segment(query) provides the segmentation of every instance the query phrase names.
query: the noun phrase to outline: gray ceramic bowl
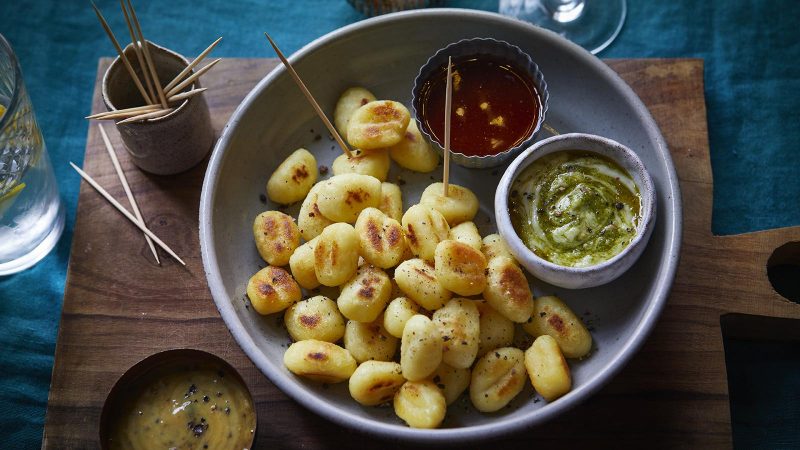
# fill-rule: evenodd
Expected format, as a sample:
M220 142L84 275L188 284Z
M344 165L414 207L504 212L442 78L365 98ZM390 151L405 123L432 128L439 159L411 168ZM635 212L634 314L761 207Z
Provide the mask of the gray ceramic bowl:
M316 155L318 163L329 166L339 151L284 68L273 70L250 92L230 118L210 158L201 196L199 219L202 256L210 292L231 334L257 367L283 392L310 410L338 424L389 439L431 444L469 444L517 431L548 421L585 401L613 377L642 345L664 305L676 271L681 235L681 210L678 183L667 146L649 112L630 88L608 66L585 50L543 29L495 14L466 10L446 9L405 12L365 20L335 31L305 46L289 59L324 109L331 114L341 92L354 85L363 85L379 96L410 104L410 88L420 66L439 48L461 39L482 35L517 43L525 52L535 56L547 78L550 95L548 123L562 132L577 130L613 138L637 152L652 176L658 198L659 216L649 244L638 262L618 280L597 288L571 291L543 283L534 283L535 295L558 293L575 312L590 312L597 348L589 359L569 362L573 378L573 391L554 402L533 401L529 385L508 407L494 414L480 414L463 398L451 408L440 430L410 429L395 416L391 408L362 407L350 398L346 383L326 387L294 376L284 367L282 358L289 340L279 315L260 317L243 301L247 280L264 264L253 245L252 221L258 213L278 206L258 200L272 171L297 147L303 146ZM494 194L504 168L475 170L452 166L451 182L471 188L481 201L475 222L483 235L495 232ZM395 182L401 176L405 208L416 203L426 185L439 180L439 173L417 174L392 168L388 177ZM285 210L296 217L298 206ZM529 436L535 446L536 435Z
M451 149L451 159L454 163L470 168L489 168L498 166L508 161L534 142L544 122L548 107L549 92L543 74L531 57L517 46L504 41L487 38L471 38L452 43L440 49L425 62L415 79L412 90L412 110L419 130L435 150L443 154L443 146L434 137L426 122L421 118L423 97L422 93L426 82L437 73L441 73L441 68L446 66L449 57L480 55L491 55L511 64L527 74L536 87L540 109L536 122L527 137L517 145L497 154L485 156L467 155Z
M556 136L540 141L519 155L509 166L503 176L497 189L494 203L498 231L508 244L510 250L522 266L538 279L556 286L573 289L580 289L598 286L608 283L619 277L636 262L644 250L653 230L656 218L656 195L654 185L648 172L643 163L633 151L618 142L599 136L580 133L570 133ZM593 152L609 158L617 163L629 173L638 187L641 200L640 215L635 236L630 244L619 253L610 259L589 267L569 267L556 264L539 257L525 245L516 232L511 222L509 211L509 196L513 182L519 174L536 161L545 156L556 152L573 150Z

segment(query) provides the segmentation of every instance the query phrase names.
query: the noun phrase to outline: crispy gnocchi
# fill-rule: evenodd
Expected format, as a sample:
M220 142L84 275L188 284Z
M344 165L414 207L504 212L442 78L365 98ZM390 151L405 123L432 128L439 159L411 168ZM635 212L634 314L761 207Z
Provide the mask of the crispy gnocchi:
M488 261L498 256L502 256L510 259L516 262L505 241L499 234L490 234L483 238L481 249Z
M467 221L450 228L450 239L466 244L479 251L482 251L482 240L477 227L474 222Z
M439 242L449 239L450 232L450 228L446 220L437 210L424 205L418 204L410 207L402 217L402 223L408 245L414 255L424 260L433 261L436 248Z
M372 101L360 107L351 115L347 129L346 138L351 145L362 150L381 149L395 145L401 141L410 122L410 113L404 105L398 102L389 100Z
M344 346L359 363L372 360L377 361L391 361L396 353L399 339L389 334L385 329L383 325L383 318L379 317L377 320L371 323L366 323L350 320L346 324L344 336Z
M423 137L418 129L416 121L411 120L402 139L397 143L387 149L392 160L402 167L417 172L426 173L435 170L439 163L439 155L432 149L430 145Z
M476 363L471 373L470 398L476 409L483 412L494 412L504 407L520 393L524 387L526 375L525 356L522 350L511 347L504 347L488 353Z
M487 287L486 272L487 264L485 258L481 252L466 244L453 240L443 240L436 246L434 262L436 277L440 284L450 291L460 295L468 296L480 294Z
M383 182L381 186L381 202L378 208L380 210L389 217L399 222L402 220L403 212L402 192L399 186L395 184L387 182Z
M334 112L334 125L340 135L347 136L347 130L350 119L355 111L362 106L377 99L368 89L361 87L351 87L344 91L339 98L336 104Z
M316 381L327 383L338 383L349 379L357 367L356 361L347 350L333 343L310 339L296 342L290 345L284 354L284 365L294 374Z
M322 183L318 183L312 187L302 204L298 216L297 224L302 237L308 242L321 234L325 227L334 223L333 221L325 217L319 209L318 200L319 191L322 187Z
M534 311L529 320L523 325L523 329L535 337L543 335L548 335L554 338L565 357L570 358L581 358L588 354L592 346L592 337L580 319L562 300L554 296L547 296L534 299Z
M498 256L489 261L487 269L486 287L482 295L492 307L505 317L516 323L525 323L530 318L534 308L533 297L527 280L521 269L509 258Z
M406 246L403 228L397 220L389 217L377 208L366 208L359 215L355 227L359 240L360 255L369 263L384 269L396 266L402 261Z
M250 279L247 286L247 295L253 307L259 314L264 315L282 311L301 299L302 294L299 286L288 272L279 267L267 266L256 273Z
M469 387L470 381L470 369L466 368L455 368L443 362L431 376L430 378L436 386L440 388L445 397L446 404L449 405L456 401L461 394Z
M480 332L479 347L477 357L480 358L488 352L497 348L511 346L514 338L515 328L514 322L508 319L494 309L484 299L475 301L480 317Z
M444 196L443 184L439 182L430 184L423 192L419 203L439 211L451 227L466 221L472 221L477 213L479 206L479 201L472 191L464 187L453 184L449 184L448 195Z
M412 317L418 313L420 308L418 304L406 297L397 297L388 304L384 314L384 326L389 334L398 338L402 337L404 327L407 321Z
M391 401L399 389L406 381L402 374L400 363L388 361L365 361L359 365L349 379L349 391L353 399L364 406L376 406Z
M287 309L284 315L284 323L290 336L295 341L311 339L335 343L345 335L345 322L344 318L337 308L336 303L327 297L320 295L295 303Z
M354 223L362 210L369 207L379 207L381 200L381 183L377 178L367 175L352 173L336 175L322 182L318 192L317 205L323 216L334 222Z
M438 427L444 419L446 412L446 400L441 390L432 382L428 380L420 381L406 381L394 396L393 403L395 414L413 428L429 429Z
M300 241L300 232L292 217L278 211L266 211L256 217L253 224L253 234L258 253L268 264L275 266L286 266L292 254L298 246Z
M361 322L372 322L377 319L386 306L390 298L391 290L391 280L387 274L379 268L369 264L364 264L357 268L356 274L342 286L337 302L338 307L342 314L349 319Z
M354 276L357 270L359 257L358 253L359 247L357 234L351 225L344 223L334 223L324 229L314 247L314 267L317 280L324 286L338 286L344 283Z
M474 302L468 299L459 298L451 300L443 307L433 313L432 320L438 328L443 341L442 350L442 361L453 368L464 369L469 368L475 360L479 348L480 332L480 318L478 310Z
M424 315L418 314L408 320L405 325L401 341L401 349L400 362L404 377L410 381L417 381L425 379L437 369L442 360L443 347L441 334L436 324Z
M542 335L535 340L529 349L525 353L525 366L531 382L535 390L547 401L553 401L570 391L572 381L569 367L555 339L548 335Z
M437 279L433 265L423 260L414 258L403 262L395 268L394 278L398 286L407 297L426 309L433 311L443 306L452 297L452 293L445 288Z
M318 237L315 238L297 247L289 259L289 265L292 275L297 283L303 288L308 289L314 289L320 285L319 281L316 276L315 267L315 261L314 252Z
M390 165L390 159L388 153L384 150L376 150L367 152L360 152L356 155L349 157L344 154L337 157L332 164L332 170L334 175L353 173L367 175L376 178L382 182L386 180Z
M299 148L285 159L271 175L267 183L267 193L269 198L276 203L285 205L300 201L306 196L318 178L318 171L315 157L307 149Z

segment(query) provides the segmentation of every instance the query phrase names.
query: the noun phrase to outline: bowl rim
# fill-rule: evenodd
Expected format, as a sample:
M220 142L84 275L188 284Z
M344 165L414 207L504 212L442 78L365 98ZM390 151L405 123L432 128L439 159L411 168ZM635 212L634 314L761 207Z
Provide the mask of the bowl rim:
M482 51L487 52L490 45L496 49L502 48L516 54L521 59L526 59L528 67L522 69L530 69L531 82L536 86L540 109L535 125L527 135L516 145L501 152L488 155L468 155L452 149L450 151L453 162L473 168L484 168L493 167L501 164L533 143L542 129L549 106L549 95L548 86L543 74L535 60L518 46L505 40L488 37L471 37L452 42L434 52L418 70L413 82L412 89L411 111L419 131L431 144L438 153L443 153L443 145L437 141L421 119L417 104L422 101L419 95L431 71L435 71L440 64L437 60L440 56L454 50L459 51L465 47L471 50L470 46L475 46L477 55Z
M631 253L648 242L656 217L656 192L650 173L637 154L628 147L614 140L598 135L586 133L566 133L544 139L534 144L517 156L504 173L498 185L495 197L495 216L499 233L507 241L517 257L552 272L582 276L607 272L620 267L625 267L619 274L608 279L604 278L602 284L609 282L629 269L638 257L630 260L629 264L620 263ZM638 188L643 209L637 228L636 236L627 246L614 256L597 264L583 267L563 266L544 259L533 252L521 239L511 223L508 202L509 190L519 174L536 161L543 157L554 153L571 151L588 152L608 157L629 172L625 158L636 168L641 181L637 181L634 173L629 173ZM601 146L610 151L607 155L588 148L582 148L582 143L587 141ZM574 148L553 148L571 142L575 143Z
M645 120L644 131L656 145L655 152L665 163L665 183L672 196L668 197L672 218L666 232L664 246L669 255L663 262L665 268L656 275L652 288L655 293L649 300L638 322L633 327L630 338L599 371L569 393L547 407L519 417L507 417L502 420L468 427L427 430L415 429L364 418L351 414L295 387L293 381L270 371L272 364L258 348L253 338L238 319L221 276L215 245L214 227L210 220L216 199L214 188L219 179L219 170L224 161L225 151L234 140L234 130L244 114L258 99L264 89L280 76L287 76L285 68L279 66L268 74L251 90L237 107L224 127L210 157L201 192L199 219L199 233L204 270L215 305L237 343L259 369L288 396L313 412L335 423L380 437L398 439L425 444L451 444L459 442L479 442L497 436L521 431L535 425L549 421L585 401L604 386L624 367L646 340L665 305L677 271L682 235L682 214L678 178L666 142L652 116L641 100L617 73L586 50L554 33L521 21L490 12L450 8L431 8L394 13L363 20L335 30L307 44L288 58L291 63L296 64L330 42L346 38L355 33L406 21L412 22L419 18L428 19L451 20L455 17L482 21L537 37L541 41L569 52L595 71L617 89L623 99L632 105Z

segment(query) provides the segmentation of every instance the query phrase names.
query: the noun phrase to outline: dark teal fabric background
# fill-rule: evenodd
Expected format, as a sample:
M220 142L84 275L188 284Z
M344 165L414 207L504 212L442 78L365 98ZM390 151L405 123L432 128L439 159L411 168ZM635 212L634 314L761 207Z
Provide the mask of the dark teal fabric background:
M617 58L672 57L699 57L705 59L705 81L714 183L713 229L717 234L731 234L800 224L800 127L800 2L793 0L760 1L754 0L679 0L659 1L629 0L629 15L620 37L600 56ZM32 270L0 280L0 427L4 432L1 448L37 448L40 443L80 181L66 162L82 163L88 122L82 118L88 114L98 57L112 55L114 51L85 0L3 0L0 9L0 31L16 49L67 208L66 231L54 252ZM344 0L293 1L289 0L239 0L217 1L187 0L154 1L138 0L136 6L147 38L187 55L196 55L219 35L225 38L212 55L232 57L273 57L261 33L268 30L287 54L331 30L362 19ZM754 417L756 434L735 433L738 446L749 447L758 441L767 448L800 446L798 431L772 430L773 422ZM798 399L798 365L794 359L788 364L777 363L773 377L794 389L786 398ZM120 37L126 30L115 0L97 1ZM445 1L446 6L497 10L497 1ZM778 405L776 401L760 411L797 418L798 405ZM749 410L739 404L733 412ZM769 445L776 432L781 439ZM754 361L742 356L745 366Z

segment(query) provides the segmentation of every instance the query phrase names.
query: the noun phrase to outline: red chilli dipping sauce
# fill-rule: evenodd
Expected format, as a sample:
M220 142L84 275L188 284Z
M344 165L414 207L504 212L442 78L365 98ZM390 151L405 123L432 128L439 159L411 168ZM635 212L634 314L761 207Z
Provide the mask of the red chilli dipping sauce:
M470 156L481 156L494 155L510 149L526 140L535 128L541 111L541 101L536 85L525 71L496 57L488 55L454 57L452 70L451 150ZM438 142L443 145L444 139L444 116L447 69L445 64L426 81L421 88L421 103L420 120Z

